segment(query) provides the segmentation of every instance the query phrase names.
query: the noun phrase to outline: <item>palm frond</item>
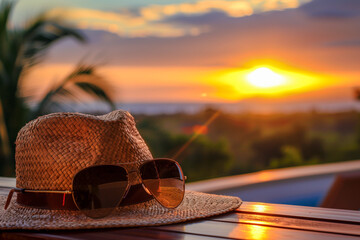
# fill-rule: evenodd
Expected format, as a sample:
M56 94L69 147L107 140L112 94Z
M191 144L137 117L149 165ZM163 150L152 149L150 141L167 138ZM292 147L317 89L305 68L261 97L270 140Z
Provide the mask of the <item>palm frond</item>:
M7 30L9 17L12 10L13 5L12 3L7 1L4 1L0 3L0 37L4 37Z
M11 152L11 148L9 142L9 141L5 119L2 102L0 98L0 142L1 150L0 152L4 155L7 160L10 158Z
M39 103L35 111L35 117L39 116L44 113L46 108L60 97L65 98L72 100L79 100L78 95L77 88L81 90L88 95L95 99L103 101L107 103L113 111L115 109L115 105L109 93L110 88L103 86L106 85L106 81L95 73L95 67L91 65L80 65L66 77L56 86L48 90L46 95L42 99Z
M76 86L77 86L85 92L89 94L95 98L102 100L109 104L112 109L114 110L115 108L115 106L112 100L106 91L101 87L93 83L87 82L75 82Z
M0 144L2 144L0 155L6 153L4 145L7 142L10 148L11 164L0 163L0 175L5 175L3 166L8 165L10 174L14 169L14 158L13 160L15 146L14 142L18 131L29 119L29 109L23 97L20 96L20 82L24 77L26 72L34 65L42 61L49 48L62 39L72 38L81 42L86 40L80 31L65 25L61 18L57 19L50 18L45 14L40 15L24 26L13 27L9 25L9 20L11 13L14 8L14 0L0 0L0 101L1 105L0 128ZM70 79L65 79L63 83L50 89L49 93L45 95L41 106L45 106L52 100L54 95L58 94L68 98L74 97L74 93L64 86L73 78L70 75Z
M48 48L58 41L65 38L71 37L81 42L86 42L85 36L78 31L70 27L65 26L61 21L53 19L48 19L44 16L40 16L28 25L25 29L23 34L24 48L23 54L25 59L27 59L30 66L37 63L45 54Z
M5 89L4 85L9 83L9 78L5 70L6 69L5 62L9 46L8 45L8 23L11 11L13 6L11 2L6 1L2 1L0 5L0 73L1 71L0 78L0 83L1 89Z

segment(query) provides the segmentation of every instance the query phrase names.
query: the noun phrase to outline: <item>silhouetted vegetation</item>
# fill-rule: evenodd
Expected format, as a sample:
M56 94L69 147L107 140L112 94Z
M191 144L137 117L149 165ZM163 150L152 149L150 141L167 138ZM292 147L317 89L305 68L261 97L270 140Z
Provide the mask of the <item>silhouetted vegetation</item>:
M48 50L57 42L64 39L72 38L80 42L85 42L85 38L81 32L67 25L59 19L50 19L44 14L39 15L29 20L24 26L18 27L11 26L10 18L14 5L12 1L1 1L0 4L0 175L7 176L15 176L15 162L14 158L16 137L19 130L27 122L41 114L46 113L48 108L52 105L63 105L65 99L77 99L77 94L73 91L85 93L98 100L104 100L113 106L112 102L103 86L104 81L96 74L94 66L80 65L62 81L44 95L35 109L31 109L28 105L28 100L24 96L20 94L20 83L26 79L26 74L36 65L42 62Z
M226 140L224 139L212 141L206 135L200 135L192 140L192 135L171 132L161 128L155 119L146 118L141 120L138 125L139 130L153 153L154 157L167 157L172 158L177 155L177 159L181 164L183 169L188 178L193 181L221 176L225 176L229 171L234 161ZM191 143L182 151L181 152L183 146L187 146L188 143Z
M310 113L278 114L263 115L259 114L228 114L222 113L177 157L190 181L222 176L245 173L266 169L315 164L359 159L360 155L358 128L358 112L326 113L308 112ZM148 144L155 157L171 157L189 141L203 123L207 121L217 111L208 109L195 115L180 114L148 116L142 115L136 116L139 130Z

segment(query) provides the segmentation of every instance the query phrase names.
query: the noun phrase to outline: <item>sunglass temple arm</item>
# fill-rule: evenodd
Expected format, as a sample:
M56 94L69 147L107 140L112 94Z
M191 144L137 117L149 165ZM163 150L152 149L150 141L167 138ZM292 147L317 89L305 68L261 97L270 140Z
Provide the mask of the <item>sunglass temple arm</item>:
M29 192L46 193L65 193L63 194L73 193L70 191L60 191L52 190L54 191L48 190L31 190L20 188L15 188L11 189L8 195L4 208L6 210L8 207L12 198L14 192L22 192L20 193Z
M8 195L4 208L6 210L8 207L12 198L14 192L21 192L22 190L23 189L14 188L12 189L11 189Z

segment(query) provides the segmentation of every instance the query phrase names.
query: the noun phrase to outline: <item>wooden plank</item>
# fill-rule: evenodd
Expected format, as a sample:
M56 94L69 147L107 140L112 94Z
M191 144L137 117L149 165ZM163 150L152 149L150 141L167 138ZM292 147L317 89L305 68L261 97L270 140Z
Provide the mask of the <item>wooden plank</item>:
M4 196L8 195L8 194L10 190L10 188L0 188L0 195L6 195Z
M293 217L300 218L316 220L321 220L335 222L343 223L356 224L360 223L360 211L346 210L325 208L315 207L310 207L290 205L278 204L261 203L251 202L243 202L242 204L236 211L240 213L255 213L264 215Z
M4 177L0 177L0 187L5 187L10 188L15 187L16 183L16 179L14 178Z
M15 178L12 178L0 177L0 195L5 195L7 196L11 188L15 187L16 183L15 185L16 181Z
M106 234L102 234L100 235L96 233L93 232L78 234L75 236L71 236L47 233L24 233L18 232L20 233L3 233L0 235L1 239L8 240L62 240L75 240L96 239L102 239L107 240L105 239L132 240L145 240L154 239L152 238L148 238L135 236L123 235L117 235L113 237L115 238L110 238Z
M331 240L335 240L360 239L356 236L318 232L299 230L276 227L264 226L253 224L247 224L226 222L206 221L202 222L192 222L192 223L161 226L154 228L159 230L183 233L187 233L203 235L215 237L227 237L231 239L277 239L275 240L290 239L294 240L303 239L315 239L320 240L324 239Z
M232 213L213 218L210 219L213 221L219 221L236 223L257 224L255 225L267 226L280 227L292 229L313 231L329 233L334 233L352 235L360 237L360 224L352 224L336 223L324 221L308 220L290 217L269 216L265 215L238 213Z
M130 240L150 240L148 239L173 240L179 239L188 240L219 240L219 237L212 237L190 234L181 233L177 232L165 231L155 229L147 228L118 228L116 229L91 230L65 231L50 231L42 233L36 232L6 232L0 234L0 239L9 240L21 239L42 240L71 240L104 239L119 240L123 239Z
M83 231L57 232L46 232L42 233L36 232L33 233L29 232L25 233L21 232L9 232L0 234L1 239L8 240L20 239L49 240L73 240L96 239L123 239L136 240L159 239L177 239L192 240L197 239L202 240L206 240L222 238L237 239L304 239L327 239L331 240L336 239L360 239L354 236L306 231L302 231L291 229L258 225L252 223L248 224L226 222L206 221L192 222L185 224L181 224L144 228L118 229Z

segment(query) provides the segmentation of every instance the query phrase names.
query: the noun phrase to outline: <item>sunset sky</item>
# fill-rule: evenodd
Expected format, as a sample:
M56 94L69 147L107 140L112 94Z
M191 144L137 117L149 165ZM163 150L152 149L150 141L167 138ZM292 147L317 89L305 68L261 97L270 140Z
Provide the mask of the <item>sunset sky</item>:
M352 101L352 88L360 85L360 0L201 0L143 1L139 0L128 1L42 0L19 0L12 18L15 26L23 24L32 16L46 10L50 16L61 16L86 34L89 40L88 44L82 45L71 40L60 43L53 48L43 64L28 75L23 88L33 90L40 95L45 88L66 74L80 61L99 64L99 72L109 80L113 87L116 100L124 102L229 102L246 101L250 99L269 98L276 102Z

